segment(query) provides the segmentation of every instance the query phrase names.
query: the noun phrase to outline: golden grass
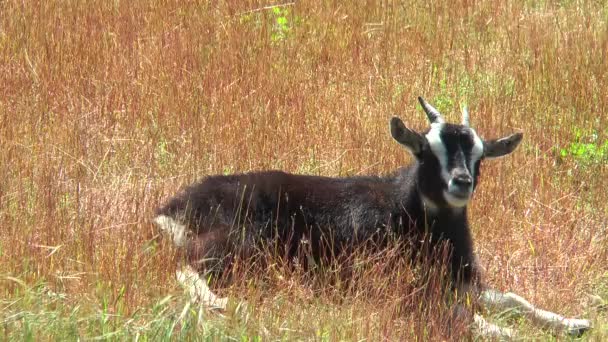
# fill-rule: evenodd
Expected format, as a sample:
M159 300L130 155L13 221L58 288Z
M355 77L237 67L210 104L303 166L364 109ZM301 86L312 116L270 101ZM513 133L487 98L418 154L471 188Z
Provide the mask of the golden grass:
M423 312L397 312L397 306L351 295L338 303L329 296L307 294L305 284L275 282L235 288L231 295L258 298L269 306L250 311L250 319L205 317L203 328L188 329L184 319L191 311L174 279L174 252L166 241L157 244L150 218L155 207L184 184L207 174L276 168L296 172L334 176L385 173L410 162L410 156L388 137L388 118L397 113L412 127L422 129L428 125L414 98L422 94L451 120L459 120L459 106L468 104L474 128L487 139L523 130L524 143L513 156L484 164L480 186L470 210L478 254L486 269L488 283L500 289L511 289L547 309L593 319L597 328L586 337L599 340L608 337L607 315L587 302L587 294L608 298L608 233L607 154L578 155L569 149L577 142L600 147L607 140L608 108L608 7L595 1L452 1L410 2L302 2L282 7L264 8L272 3L254 1L180 2L1 1L0 7L0 326L6 339L117 338L166 338L173 333L204 333L208 338L319 339L433 339L444 334L441 320ZM530 337L547 338L538 332L529 329ZM373 281L400 280L379 277Z

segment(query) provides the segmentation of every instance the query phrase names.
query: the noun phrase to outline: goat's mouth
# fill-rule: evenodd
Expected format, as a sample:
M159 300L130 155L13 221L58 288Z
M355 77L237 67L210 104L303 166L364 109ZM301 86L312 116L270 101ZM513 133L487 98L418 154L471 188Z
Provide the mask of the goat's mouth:
M444 197L449 205L455 207L463 207L467 205L472 195L472 191L471 187L449 186L447 190L444 193Z
M447 191L452 196L460 198L467 199L470 197L471 193L470 187L449 187Z
M444 197L446 201L450 206L455 207L463 207L467 205L469 201L470 197L470 193L462 193L460 192L454 193L447 191L444 192Z

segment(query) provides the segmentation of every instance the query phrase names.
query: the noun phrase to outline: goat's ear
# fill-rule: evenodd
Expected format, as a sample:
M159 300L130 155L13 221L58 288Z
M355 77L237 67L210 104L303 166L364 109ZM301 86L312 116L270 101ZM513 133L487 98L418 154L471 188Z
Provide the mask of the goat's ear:
M423 146L425 142L425 138L418 133L408 128L403 124L402 120L397 117L393 117L390 122L390 129L392 137L398 142L410 150L414 155L418 155L422 150Z
M516 133L509 136L502 138L483 142L484 148L483 154L484 158L496 158L504 156L514 151L521 141L523 137L523 133Z

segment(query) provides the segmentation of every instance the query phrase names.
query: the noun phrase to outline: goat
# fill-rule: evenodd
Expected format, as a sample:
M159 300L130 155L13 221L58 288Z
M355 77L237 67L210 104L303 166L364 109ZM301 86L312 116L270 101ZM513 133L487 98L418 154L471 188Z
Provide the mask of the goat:
M284 247L288 257L294 256L302 239L309 241L315 258L334 252L326 248L337 248L343 251L349 246L372 240L380 246L388 233L399 237L420 236L430 232L432 246L447 242L451 251L447 265L452 287L473 294L482 305L503 310L512 309L529 318L537 324L573 334L580 334L592 327L589 320L568 318L535 307L524 299L512 293L502 293L489 289L479 281L479 270L475 258L473 242L467 218L467 206L478 183L481 160L503 157L514 151L524 136L520 132L496 140L482 140L470 126L468 112L464 109L462 124L446 123L440 113L420 96L419 101L430 122L430 128L423 134L410 129L396 116L390 120L390 135L415 157L415 162L387 177L358 177L336 178L290 174L278 171L269 171L208 177L186 188L157 210L154 221L160 229L169 235L175 245L186 250L187 266L177 271L177 279L189 288L192 296L210 307L226 308L227 298L216 297L200 274L211 269L223 269L231 253L251 249L261 242L275 243ZM479 315L474 315L473 326L482 334L497 337L512 337L513 331L489 323ZM329 238L332 242L331 247L320 240Z

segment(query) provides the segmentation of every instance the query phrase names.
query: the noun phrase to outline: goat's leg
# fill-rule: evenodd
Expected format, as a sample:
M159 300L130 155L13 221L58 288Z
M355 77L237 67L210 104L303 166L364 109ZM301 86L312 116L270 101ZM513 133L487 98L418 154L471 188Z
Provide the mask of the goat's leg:
M227 297L221 298L215 295L208 286L205 280L190 266L185 266L176 271L177 280L185 287L193 301L199 302L204 306L211 309L215 309L225 311L227 306L228 299Z
M473 314L462 305L458 304L453 309L453 315L463 318L471 323L470 327L473 334L484 339L497 340L512 340L515 335L511 329L507 328L502 328L485 320L480 314Z
M545 310L537 308L520 296L513 293L503 293L492 290L486 290L481 293L480 298L481 303L486 307L501 310L512 310L528 318L535 324L543 327L547 327L557 332L565 332L569 334L578 336L591 328L591 321L584 319L567 318L555 313Z
M479 314L474 315L473 327L474 333L482 337L487 338L494 340L512 340L515 336L514 332L508 328L503 328L491 323L487 321Z
M176 247L185 249L187 261L190 264L199 263L207 257L222 250L227 238L225 234L228 230L218 226L213 229L208 230L206 233L193 236L187 225L172 217L163 215L159 215L154 219L154 223L160 228L160 230L169 236ZM189 265L180 267L176 272L177 281L184 286L190 295L191 300L199 302L204 306L209 308L222 310L226 309L228 298L218 298L209 288L206 282L192 266Z

